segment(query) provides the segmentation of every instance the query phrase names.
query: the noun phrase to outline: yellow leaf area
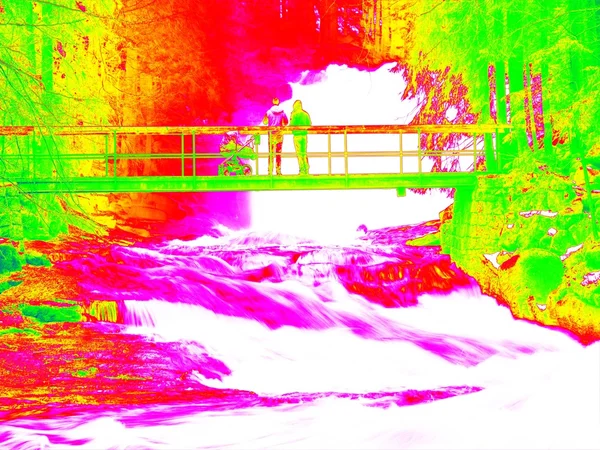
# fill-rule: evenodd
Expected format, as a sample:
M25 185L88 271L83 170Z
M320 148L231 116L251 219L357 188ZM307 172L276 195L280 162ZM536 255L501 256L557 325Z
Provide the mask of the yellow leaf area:
M588 344L600 339L600 290L597 284L582 286L583 277L590 270L585 261L587 255L592 252L600 253L600 245L593 245L587 251L581 250L567 258L564 262L564 273L558 286L543 297L532 295L532 276L527 276L518 261L515 267L504 270L490 270L488 277L496 278L495 286L496 290L496 298L508 306L516 318L531 320L549 326L554 326L570 331L583 343ZM546 275L542 270L538 270L536 276L543 279Z
M51 414L54 408L102 405L120 405L143 404L190 400L194 397L205 397L211 394L174 368L170 355L172 344L148 342L141 337L122 334L118 328L97 327L82 323L50 323L42 325L27 324L31 328L37 328L39 334L23 333L0 334L0 346L3 356L0 363L0 417L11 418L30 415Z
M21 410L25 412L44 405L77 404L108 404L118 402L118 398L110 398L122 392L123 386L107 386L105 381L106 375L114 375L125 368L120 359L132 351L126 346L117 348L115 342L103 335L85 329L78 324L49 324L38 327L40 336L13 333L3 335L0 344L4 356L0 363L1 395L4 399L0 407L0 413L11 411L16 415ZM141 386L136 386L133 390L140 390Z
M455 254L461 266L480 283L483 291L509 307L515 317L565 329L573 333L582 343L590 343L600 339L600 286L598 276L600 269L600 243L596 242L591 232L590 203L584 188L576 185L577 176L560 176L543 172L520 173L483 180L479 189L474 193L470 233L475 237L469 243L469 250L462 255ZM484 255L496 255L497 268ZM591 199L597 206L600 202L600 195L594 194ZM449 218L447 213L441 219L447 223ZM487 217L496 217L492 223Z
M51 414L54 408L101 405L121 405L169 402L193 395L208 395L196 390L192 393L186 391L192 385L199 387L180 373L183 369L174 369L169 354L178 355L180 350L171 348L174 344L149 342L145 337L122 334L118 307L115 301L83 301L76 280L65 270L52 267L25 266L10 278L21 282L0 294L0 350L3 356L0 360L0 417L7 418L38 414ZM38 252L46 254L54 264L59 259L66 260L69 254L66 243L29 243ZM69 244L86 245L84 241Z

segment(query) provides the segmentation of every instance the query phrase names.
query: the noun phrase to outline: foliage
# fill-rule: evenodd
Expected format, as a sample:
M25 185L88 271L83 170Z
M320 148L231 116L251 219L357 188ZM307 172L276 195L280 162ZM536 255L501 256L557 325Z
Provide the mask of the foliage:
M586 252L586 261L587 265L591 270L596 271L600 270L600 249L594 249L594 250Z
M10 245L6 244L4 245L0 245L0 273L12 272L21 270L22 266L22 259L15 248Z
M16 286L22 283L22 281L20 280L9 280L1 282L0 283L0 294L4 293L6 291L12 287Z
M28 335L37 336L36 337L41 335L41 333L35 330L28 328L23 329L11 327L11 328L4 329L0 329L0 336L10 334L24 334Z
M85 2L62 0L39 2L23 0L15 2L4 2L0 18L0 89L4 93L0 100L0 126L24 125L47 131L48 127L64 125L110 124L111 100L118 92L115 86L112 51L118 43L110 19L115 7L113 0L92 0ZM84 150L82 142L46 134L33 137L1 136L0 143L2 154L19 155L20 159L3 161L0 171L1 181L8 181L34 170L38 176L51 176L60 177L72 175L74 169L67 163L57 164L55 157L59 152ZM6 205L10 214L0 217L0 225L14 222L22 230L16 233L13 225L2 227L1 235L15 240L25 238L46 239L66 230L65 212L79 208L77 199L70 196L46 195L31 199L22 198L19 205L14 204ZM41 160L34 155L49 155L51 159ZM15 220L12 216L23 213L23 219Z
M600 122L600 41L597 34L600 25L597 1L553 0L542 2L534 0L473 0L451 1L439 0L401 1L363 0L363 9L366 19L363 23L367 46L396 58L408 81L404 96L420 99L422 108L415 118L415 123L482 123L505 120L500 108L508 111L514 131L505 137L504 150L549 147L551 141L558 146L551 151L539 152L537 159L547 165L550 171L569 176L582 166L575 159L587 154L589 158L598 153L600 132L596 124ZM454 146L446 136L421 142L429 150ZM497 87L502 86L506 74L510 95L505 104L501 95L496 95ZM432 157L436 170L457 170L452 161L444 166L440 158ZM392 44L386 45L385 30L391 30ZM371 32L379 32L379 39L369 39ZM457 109L455 117L448 120L448 112ZM377 31L376 23L380 18L382 23ZM581 142L572 140L577 135Z
M22 316L30 317L41 323L64 322L77 322L81 321L82 317L77 306L69 307L55 307L42 305L38 306L30 305L22 305L20 309Z
M28 254L25 255L26 264L28 264L34 266L39 266L50 267L51 263L48 258L44 255Z
M107 68L111 65L110 51L111 31L104 23L114 6L113 0L95 0L82 9L67 0L56 0L52 2L35 2L26 1L6 2L4 10L0 15L0 35L3 43L0 47L0 87L5 94L0 100L0 109L3 113L0 123L4 125L33 125L43 127L61 124L72 125L83 122L96 124L107 123L108 105L104 97L109 88Z
M560 257L552 253L542 249L527 249L520 253L520 256L515 266L515 279L518 284L523 286L524 290L540 302L545 302L549 293L557 288L562 282L565 270Z
M221 110L227 109L220 80L213 67L227 58L222 37L228 30L222 16L232 16L232 3L213 0L202 2L187 0L180 1L142 2L107 0L54 0L47 2L22 1L4 2L0 12L0 75L0 125L31 125L46 132L56 125L170 125L194 124L203 119L217 120ZM35 171L36 176L61 177L89 175L105 171L103 164L96 162L57 162L56 155L62 152L104 153L104 140L87 137L68 138L45 134L34 137L0 136L1 153L19 158L0 162L0 181L9 181ZM14 214L0 214L0 235L13 239L49 239L66 230L69 223L95 230L89 214L99 206L70 195L48 195L7 203L5 211L22 211L22 218L16 219ZM131 174L149 174L159 169L156 162L130 161L125 169ZM140 139L135 137L118 145L140 145ZM42 160L33 155L46 155L51 159Z
M584 105L577 105L585 98L587 107L594 103L593 94L598 88L597 65L588 64L585 78L595 82L578 86L578 97L572 98L572 75L569 64L573 54L591 53L595 51L598 44L584 28L585 23L594 26L597 8L591 0L573 4L568 0L552 0L545 2L530 0L467 0L457 1L423 0L412 4L414 34L419 37L409 49L408 57L402 62L415 69L412 73L414 79L420 75L420 69L443 70L448 67L462 76L464 84L469 88L469 97L475 111L483 111L489 103L488 76L488 66L515 59L530 63L534 73L540 73L543 63L549 66L550 77L543 81L547 89L543 90L548 97L550 112L558 121L566 109L578 108L584 110Z
M440 233L432 233L415 239L409 240L405 243L412 246L440 246Z
M78 378L90 378L95 377L98 371L97 367L92 367L88 369L82 369L71 373L72 376Z

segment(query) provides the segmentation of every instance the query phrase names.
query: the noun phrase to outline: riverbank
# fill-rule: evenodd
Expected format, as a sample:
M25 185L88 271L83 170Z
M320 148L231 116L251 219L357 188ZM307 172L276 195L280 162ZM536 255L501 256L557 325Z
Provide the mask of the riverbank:
M481 178L477 188L470 192L458 192L454 204L440 214L441 224L439 238L443 252L448 254L457 265L476 280L483 292L509 308L514 317L571 332L582 343L586 345L600 340L600 261L600 244L593 239L587 206L583 200L584 192L571 184L569 178L547 173L519 173Z

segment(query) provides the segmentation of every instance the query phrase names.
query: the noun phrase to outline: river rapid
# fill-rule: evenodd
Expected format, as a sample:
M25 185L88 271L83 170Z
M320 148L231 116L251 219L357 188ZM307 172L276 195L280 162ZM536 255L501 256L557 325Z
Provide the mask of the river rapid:
M435 222L413 226L360 232L343 244L324 243L283 234L218 229L211 235L188 241L173 240L154 245L113 246L103 254L75 255L56 265L76 275L83 292L90 299L114 300L120 305L120 333L160 344L176 345L177 357L165 351L146 360L149 379L159 357L175 377L185 372L188 391L212 389L204 401L176 402L136 405L135 396L127 406L105 410L80 408L70 415L16 418L0 425L2 448L27 449L341 448L488 449L600 449L600 344L584 347L564 333L513 319L508 309L480 293L478 286L433 247L417 248L406 245L406 240L436 230Z

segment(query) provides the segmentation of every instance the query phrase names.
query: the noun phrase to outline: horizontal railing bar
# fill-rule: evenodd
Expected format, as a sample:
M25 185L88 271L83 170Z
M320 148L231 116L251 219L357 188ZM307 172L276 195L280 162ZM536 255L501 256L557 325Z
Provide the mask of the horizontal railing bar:
M487 133L494 133L499 129L504 130L511 129L511 125L482 124L482 125L347 125L334 125L303 127L275 127L253 126L235 126L159 127L135 127L83 126L43 127L23 126L19 127L5 126L0 126L0 135L8 135L23 136L31 134L35 131L36 135L103 135L115 133L119 135L192 135L218 135L233 131L243 134L259 134L264 135L271 131L275 131L285 134L290 134L294 131L305 131L311 134L396 134L401 132L405 134L417 134L420 129L422 134L465 134L469 135Z
M106 159L106 154L102 153L92 154L63 153L61 154L49 155L3 154L0 159L8 161L15 160L104 160ZM118 153L118 159L123 160L175 159L182 159L182 153ZM347 151L348 158L359 157L398 157L398 151ZM473 156L473 150L445 150L441 151L421 152L421 156ZM226 159L225 155L218 153L196 153L195 159ZM307 157L320 158L328 158L329 152L307 152ZM402 156L409 157L414 157L419 156L418 150L404 150ZM285 158L297 158L296 152L282 152L281 156ZM268 158L269 152L260 152L253 154L260 158ZM331 157L336 157L343 158L345 152L330 152ZM193 153L185 153L185 159L189 159L193 157ZM478 150L478 154L484 155L484 150ZM108 159L112 162L113 156L109 155ZM241 159L251 159L245 157L240 156Z

